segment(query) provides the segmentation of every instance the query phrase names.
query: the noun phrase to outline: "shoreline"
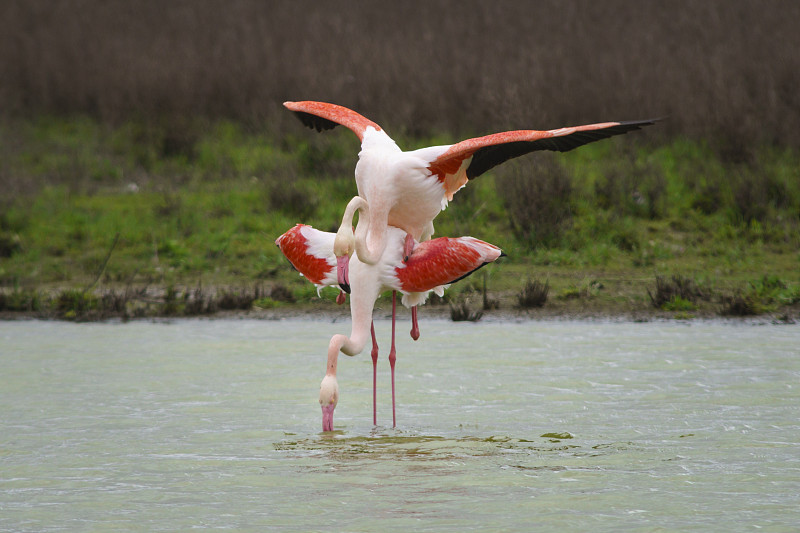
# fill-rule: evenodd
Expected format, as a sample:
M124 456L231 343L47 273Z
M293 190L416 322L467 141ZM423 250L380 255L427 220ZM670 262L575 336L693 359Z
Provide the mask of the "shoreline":
M781 306L754 314L737 315L721 313L721 303L706 302L692 310L670 311L655 307L649 302L629 300L619 301L620 295L566 299L550 298L542 307L522 308L515 303L514 295L493 293L491 302L494 308L483 310L480 303L461 297L449 301L434 299L419 307L420 319L475 322L582 321L599 321L641 323L661 321L673 322L716 321L763 324L800 324L800 303ZM115 308L81 307L67 309L54 295L38 309L0 310L0 321L36 320L78 322L108 322L189 320L193 319L222 320L240 319L269 321L291 319L333 322L350 320L349 304L339 305L325 298L314 298L311 302L280 303L270 308L261 308L249 301L246 308L222 309L206 312L187 312L185 308L162 301L151 293L147 297L145 304L134 308L127 301ZM384 295L376 303L373 314L374 320L387 320L391 318L391 298ZM397 317L400 322L410 321L410 310L397 303ZM453 308L463 305L471 318L453 319ZM107 293L102 293L91 301L98 307ZM191 305L190 300L184 300L180 306ZM81 294L76 288L70 295Z

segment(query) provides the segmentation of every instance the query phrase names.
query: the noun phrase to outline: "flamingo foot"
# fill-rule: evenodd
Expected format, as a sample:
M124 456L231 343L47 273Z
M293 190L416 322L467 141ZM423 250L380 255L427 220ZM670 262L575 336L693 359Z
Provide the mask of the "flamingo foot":
M376 393L377 371L378 349L378 345L376 339L375 331L374 326L374 322L371 325L372 349L371 356L373 364L373 424L377 426L376 407Z
M336 302L339 306L340 305L344 304L346 300L345 292L340 290L340 293L337 295Z
M410 332L411 338L416 341L420 338L420 333L417 316L417 306L413 306L411 310L412 320L412 328Z

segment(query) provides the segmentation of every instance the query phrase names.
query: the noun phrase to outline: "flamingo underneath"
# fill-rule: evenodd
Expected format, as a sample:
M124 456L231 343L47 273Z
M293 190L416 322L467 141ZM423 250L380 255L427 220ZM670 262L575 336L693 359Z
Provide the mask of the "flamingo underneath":
M359 216L359 224L366 224L365 231L360 234L361 243L356 249L357 256L363 263L374 264L381 259L388 241L387 226L394 226L407 232L415 241L425 241L433 235L433 220L447 205L457 191L473 179L505 161L534 151L545 150L565 152L589 143L622 134L654 124L655 120L599 123L544 131L534 130L508 131L462 141L452 145L435 146L403 152L379 125L347 107L322 102L284 102L285 107L294 112L304 125L320 131L342 125L353 131L362 143L355 172L358 193L370 206L369 216ZM344 220L337 235L337 241L352 233L352 212L348 220ZM337 257L344 258L339 252L341 245L337 249ZM339 278L343 288L345 281Z
M393 428L396 424L394 374L396 357L395 342L395 323L396 293L401 292L403 306L412 307L424 303L430 292L436 290L440 295L445 286L466 276L503 255L498 247L471 237L449 238L443 237L409 245L407 233L403 230L389 226L386 231L388 245L375 265L364 263L356 256L349 271L351 292L350 302L352 323L350 336L335 334L329 342L326 374L321 383L319 399L323 416L323 431L331 431L333 427L333 413L340 397L336 375L339 351L354 357L363 350L370 335L373 342L373 423L376 423L376 367L378 351L372 316L375 301L383 290L392 289L392 343L389 355L391 371ZM318 230L306 225L299 224L275 240L281 251L298 271L320 289L326 286L338 286L337 259L334 253L335 234ZM406 261L403 257L408 247L412 249Z

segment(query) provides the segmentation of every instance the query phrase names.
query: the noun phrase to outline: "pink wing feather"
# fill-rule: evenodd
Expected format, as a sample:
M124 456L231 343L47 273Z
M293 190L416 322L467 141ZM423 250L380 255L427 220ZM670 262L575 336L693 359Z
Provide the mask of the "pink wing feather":
M429 164L428 169L441 182L448 200L452 200L453 194L467 183L467 181L510 159L538 150L568 151L582 145L638 129L655 123L657 119L635 121L600 123L542 131L536 130L521 130L502 132L462 141L451 146ZM329 103L312 101L284 102L285 107L294 112L303 124L318 131L331 129L341 124L353 131L362 143L367 128L381 129L379 125L349 108Z
M324 286L337 284L336 267L335 257L332 252L332 242L333 234L327 234L304 224L297 224L278 238L275 242L283 254L300 273L315 285ZM330 248L330 254L324 253L320 250Z
M520 130L503 132L462 141L451 146L442 154L430 163L428 169L437 177L444 187L447 198L451 200L453 194L471 179L508 160L537 150L568 151L583 145L613 136L623 134L655 123L655 119L642 121L608 122L543 131L535 130Z
M439 286L448 284L463 278L485 265L494 261L503 254L499 247L471 237L450 238L442 237L417 244L408 260L394 269L399 289L405 292L425 292Z
M299 102L284 102L284 106L295 113L305 126L320 131L334 128L337 125L342 125L353 131L362 142L366 128L371 127L377 131L381 130L380 126L356 112L345 107L330 103L311 101L303 101Z

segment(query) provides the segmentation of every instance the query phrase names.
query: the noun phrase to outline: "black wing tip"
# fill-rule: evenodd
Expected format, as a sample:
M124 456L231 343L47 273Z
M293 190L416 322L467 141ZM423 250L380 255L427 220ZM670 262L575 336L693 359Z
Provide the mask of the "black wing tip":
M322 117L309 113L301 111L293 111L296 117L300 120L302 124L311 129L313 129L319 132L332 129L339 125L338 123Z
M563 136L542 138L535 141L519 141L487 146L479 149L473 154L473 158L466 170L466 175L469 180L476 178L494 167L510 159L535 151L541 150L561 152L567 152L584 145L640 129L657 123L669 117L657 118L606 123L606 126L598 129L577 131Z
M628 131L633 130L637 130L643 127L653 125L657 123L667 119L669 117L659 117L657 118L646 119L640 120L622 121L618 123L619 126L626 127Z
M480 265L474 269L470 271L451 281L447 282L447 284L452 284L464 279L472 274L478 270L489 264L491 262L485 262Z

